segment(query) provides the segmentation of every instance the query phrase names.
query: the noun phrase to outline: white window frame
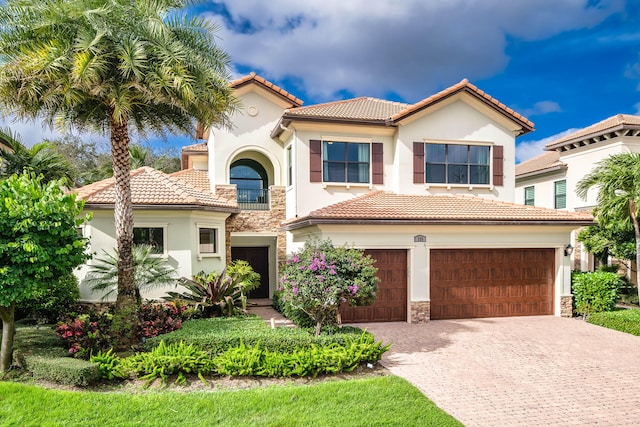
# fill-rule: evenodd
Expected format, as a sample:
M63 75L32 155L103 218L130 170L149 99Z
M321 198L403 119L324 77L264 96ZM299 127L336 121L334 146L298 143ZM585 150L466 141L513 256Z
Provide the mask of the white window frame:
M163 228L163 252L156 254L150 254L149 257L160 258L168 258L169 253L168 234L168 223L151 223L143 222L139 223L135 222L133 228Z
M199 261L203 258L212 258L216 257L218 258L222 257L221 244L220 242L223 237L222 227L218 224L208 223L196 223L197 252L197 257ZM215 230L216 240L214 244L214 252L201 252L200 233L200 229L211 229Z

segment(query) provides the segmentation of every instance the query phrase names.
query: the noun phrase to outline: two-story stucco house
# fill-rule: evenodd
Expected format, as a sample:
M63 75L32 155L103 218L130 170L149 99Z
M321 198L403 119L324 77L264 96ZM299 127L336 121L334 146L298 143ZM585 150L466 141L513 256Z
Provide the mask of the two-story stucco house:
M209 201L206 210L185 202L168 203L168 198L153 204L153 190L150 186L134 206L136 228L163 228L166 254L184 276L215 265L203 263L213 258L219 266L232 259L247 259L264 278L254 297L270 297L277 286L279 263L313 236L364 249L376 259L381 281L376 303L370 307L342 309L343 321L398 321L421 322L433 319L551 314L571 315L570 260L564 251L574 229L592 222L590 214L534 207L515 203L515 137L534 130L531 122L465 80L417 103L407 104L366 97L306 106L295 96L253 73L231 83L243 106L233 120L233 129L198 129L204 142L182 149L183 172L161 177L163 181L180 182ZM217 232L210 240L216 248L208 259L197 255L203 238L201 222ZM101 205L90 191L80 189L89 210ZM109 226L106 221L97 226L92 223L90 235L102 232L112 238L113 231L97 231Z
M559 209L570 211L585 211L590 212L597 203L597 188L591 188L585 201L576 195L575 189L579 181L593 169L598 162L614 154L633 152L640 152L640 116L618 114L545 145L546 153L516 165L516 203L539 207ZM591 271L594 267L593 256L586 254L580 243L575 240L576 231L571 238L576 250L573 255L573 265L576 270ZM629 271L630 280L636 276Z

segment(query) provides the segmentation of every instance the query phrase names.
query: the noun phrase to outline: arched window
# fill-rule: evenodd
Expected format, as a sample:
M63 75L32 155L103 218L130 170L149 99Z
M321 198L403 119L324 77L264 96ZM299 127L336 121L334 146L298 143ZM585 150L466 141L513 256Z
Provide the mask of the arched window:
M233 162L230 169L230 183L237 185L238 203L243 204L267 203L268 179L267 174L263 166L255 160L249 159L243 159Z

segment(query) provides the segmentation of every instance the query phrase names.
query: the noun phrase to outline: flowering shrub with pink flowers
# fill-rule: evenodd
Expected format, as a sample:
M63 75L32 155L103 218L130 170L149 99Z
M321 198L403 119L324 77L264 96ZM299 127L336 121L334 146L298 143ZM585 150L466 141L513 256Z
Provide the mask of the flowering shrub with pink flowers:
M330 241L315 241L307 242L302 250L292 255L282 269L279 289L282 293L282 300L293 308L303 311L315 322L317 336L323 326L336 324L338 319L338 311L341 304L356 306L370 305L374 302L379 280L376 275L378 269L373 266L375 261L358 249L343 247L334 247Z

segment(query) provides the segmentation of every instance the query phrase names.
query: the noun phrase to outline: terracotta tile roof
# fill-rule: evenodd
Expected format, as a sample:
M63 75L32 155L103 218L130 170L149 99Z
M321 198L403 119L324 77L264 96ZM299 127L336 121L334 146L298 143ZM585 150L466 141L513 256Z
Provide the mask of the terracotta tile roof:
M407 224L456 224L493 223L512 224L535 223L585 225L593 223L593 218L590 214L582 212L572 212L528 206L496 201L474 196L440 195L402 195L381 191L374 191L358 197L313 211L306 217L294 219L285 223L285 228L290 230L318 223L353 223L364 224L368 223Z
M183 146L181 150L183 152L208 152L208 146L206 142L202 142L204 143L199 143L187 146Z
M465 92L473 95L505 116L518 123L523 127L523 134L533 130L534 124L523 116L513 110L481 90L464 78L462 81L415 104L391 117L394 122L399 121L413 114L439 102L451 96L461 92Z
M233 88L238 88L253 82L259 85L281 97L286 99L291 102L292 102L292 106L302 106L303 101L278 86L259 76L254 72L252 72L248 75L231 82L230 86Z
M415 104L408 104L383 100L375 98L365 97L333 102L286 110L282 117L284 121L295 119L347 121L379 124L388 126L395 125L414 114L436 104L441 101L458 93L464 92L473 96L511 120L519 124L522 128L522 134L533 130L534 124L530 121L464 79L460 82ZM276 136L280 132L277 128L271 135Z
M591 142L597 142L603 139L610 139L607 134L625 129L640 130L640 116L622 114L618 114L573 133L557 140L548 143L545 147L546 150L554 150L590 139L595 139Z
M547 152L516 165L515 170L516 177L530 174L536 172L540 173L557 169L566 168L565 163L559 161L560 153L556 151Z
M207 208L225 212L237 212L238 208L236 203L215 196L211 193L201 188L197 188L184 181L149 167L142 167L130 172L131 182L132 204L137 205L152 205L168 207L175 206L189 206ZM113 205L115 201L114 178L110 178L73 190L80 198L86 201L86 205Z
M368 97L361 97L353 99L344 100L291 109L284 114L289 117L306 117L336 119L343 119L363 121L380 121L384 123L393 115L408 108L410 104L388 101L380 99Z
M210 191L210 183L208 171L204 170L190 169L186 169L170 174L169 176L173 177L190 185L196 188L201 189L206 191Z

